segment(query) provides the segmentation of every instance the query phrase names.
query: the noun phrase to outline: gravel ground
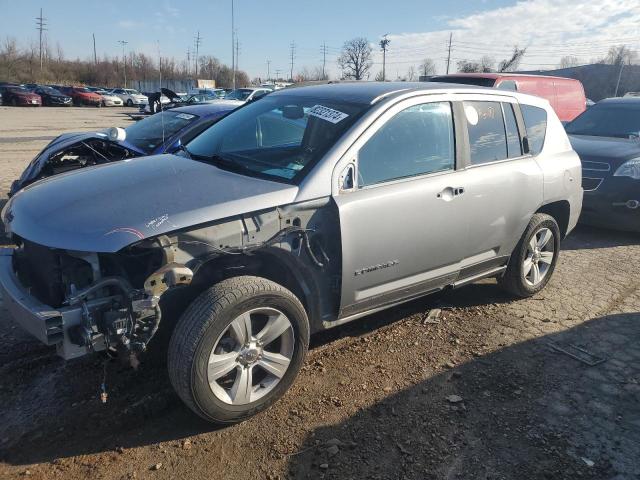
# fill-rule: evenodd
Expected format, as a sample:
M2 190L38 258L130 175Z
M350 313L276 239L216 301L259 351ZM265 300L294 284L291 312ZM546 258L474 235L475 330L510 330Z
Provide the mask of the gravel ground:
M176 478L494 479L640 479L640 236L579 227L564 243L560 261L549 287L531 299L514 301L489 281L419 300L313 337L308 361L291 391L269 411L232 428L214 429L190 413L172 392L163 365L147 360L136 373L93 357L66 363L14 326L0 302L0 478ZM0 167L3 171L0 196L38 150L57 134L67 131L128 124L122 109L0 109ZM557 350L579 347L604 361L592 367ZM105 373L109 392L108 404L100 404L97 391ZM443 309L438 323L424 323L431 308Z

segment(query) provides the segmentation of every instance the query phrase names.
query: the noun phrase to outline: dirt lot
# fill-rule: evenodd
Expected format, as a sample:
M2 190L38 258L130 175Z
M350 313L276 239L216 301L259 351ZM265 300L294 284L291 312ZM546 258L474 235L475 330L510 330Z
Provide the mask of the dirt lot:
M181 404L171 389L163 365L145 362L136 373L93 357L66 363L15 327L0 304L0 478L169 478L501 479L640 479L640 236L580 228L564 242L562 256L552 281L544 292L525 301L514 301L487 281L453 292L414 302L313 337L307 364L291 391L269 411L240 425L217 430L199 420ZM0 141L1 195L34 154L54 136L65 131L128 124L122 109L0 109ZM605 360L593 367L556 350L577 346ZM97 398L104 371L110 399L105 406ZM437 307L443 310L439 323L424 323L427 311Z

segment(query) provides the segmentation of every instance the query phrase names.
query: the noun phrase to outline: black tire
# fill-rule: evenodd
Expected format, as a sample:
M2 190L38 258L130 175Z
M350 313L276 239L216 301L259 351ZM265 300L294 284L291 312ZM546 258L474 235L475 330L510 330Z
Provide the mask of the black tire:
M540 213L535 213L531 219L526 229L511 255L507 269L503 276L498 280L499 284L503 289L512 294L522 298L530 297L543 289L549 281L555 269L560 251L560 230L557 223L554 218L549 215ZM528 246L534 234L545 228L550 230L554 238L548 241L553 243L553 257L547 271L539 282L532 286L525 278L524 262L529 250Z
M170 380L175 390L188 407L207 421L219 424L228 424L240 422L266 409L283 395L294 381L304 361L308 347L309 335L309 322L303 306L295 295L280 285L260 277L242 276L225 280L204 291L189 306L176 325L170 341L167 361ZM224 402L214 394L208 382L207 369L210 355L218 339L238 316L250 310L264 307L276 308L287 316L293 329L293 352L287 370L273 389L257 400L243 405L234 405Z
M18 105L17 99L14 96L11 101L12 106L17 107Z
M131 99L127 99L126 104L126 106L131 107L133 106L133 101Z

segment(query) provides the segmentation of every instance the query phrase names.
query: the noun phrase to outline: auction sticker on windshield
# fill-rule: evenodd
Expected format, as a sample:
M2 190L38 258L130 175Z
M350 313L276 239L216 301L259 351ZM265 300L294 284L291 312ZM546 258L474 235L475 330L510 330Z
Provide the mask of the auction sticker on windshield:
M330 122L336 124L348 116L348 114L339 111L320 105L314 105L309 111L309 115L317 117Z
M184 113L181 113L177 115L176 114L176 118L185 119L185 120L189 120L195 117L195 115L188 114Z

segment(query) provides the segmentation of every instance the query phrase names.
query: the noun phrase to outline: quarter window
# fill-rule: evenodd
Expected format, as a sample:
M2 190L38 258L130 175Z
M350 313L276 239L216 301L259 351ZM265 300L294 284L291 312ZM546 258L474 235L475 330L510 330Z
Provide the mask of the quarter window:
M398 113L376 132L359 151L358 160L359 187L373 185L387 181L453 169L455 160L455 145L451 103L445 102L434 102L410 107Z
M508 156L506 136L501 105L499 102L483 102L473 101L463 103L467 124L470 147L470 160L472 165L478 165L506 159Z
M521 109L527 133L530 153L535 156L540 153L543 147L546 134L547 120L547 114L544 109L525 104L521 104Z

